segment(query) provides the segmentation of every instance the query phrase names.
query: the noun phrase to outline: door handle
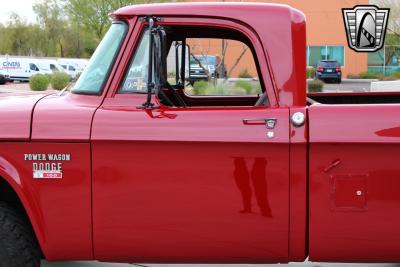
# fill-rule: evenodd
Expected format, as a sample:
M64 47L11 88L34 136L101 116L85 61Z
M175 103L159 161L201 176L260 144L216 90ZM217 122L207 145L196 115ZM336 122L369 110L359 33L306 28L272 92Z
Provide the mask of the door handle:
M259 118L261 119L243 119L243 123L246 125L262 125L266 123L266 119L265 119Z
M243 119L243 124L248 125L264 125L269 129L273 129L275 126L277 122L277 119L275 118L255 118L253 119Z

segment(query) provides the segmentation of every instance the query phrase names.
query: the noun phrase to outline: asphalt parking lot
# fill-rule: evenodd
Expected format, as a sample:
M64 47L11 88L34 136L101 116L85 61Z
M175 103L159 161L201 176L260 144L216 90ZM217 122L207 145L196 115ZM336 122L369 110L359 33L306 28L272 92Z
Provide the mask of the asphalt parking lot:
M110 263L88 262L65 262L53 263L43 262L42 266L45 267L133 267L137 266L144 267L142 266L149 267L273 267L282 266L282 264L262 264L258 265L244 264L237 265L231 264L222 264L218 265L204 264L144 264L126 264ZM365 264L343 263L340 264L336 263L312 263L309 262L305 263L291 263L286 265L289 267L400 267L400 264L375 264L377 263L369 264Z
M360 79L355 80L347 79L343 79L341 83L340 84L329 82L325 83L323 90L325 92L366 92L370 91L371 81L367 80L368 81L358 80Z

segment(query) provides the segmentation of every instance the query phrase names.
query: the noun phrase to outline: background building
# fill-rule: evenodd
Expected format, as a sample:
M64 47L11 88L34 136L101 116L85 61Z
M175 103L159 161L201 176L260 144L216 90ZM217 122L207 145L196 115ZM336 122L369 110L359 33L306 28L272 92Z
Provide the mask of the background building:
M330 59L336 59L341 63L344 76L345 77L350 73L357 74L368 70L368 53L356 53L348 47L346 33L342 16L342 7L351 8L356 5L365 5L370 2L367 0L336 0L332 1L320 0L274 0L270 1L260 0L253 0L250 2L269 2L274 3L287 4L302 11L306 15L307 23L307 66L315 66L319 60ZM246 62L252 62L250 51L247 51L241 61L232 73L232 77L237 76L243 69L247 68L252 75L256 77L256 69L252 66L246 66ZM228 54L239 55L243 49L240 45L232 46L230 45L226 56L227 62L225 62L228 70L232 63L228 60L235 61L235 58ZM213 44L213 48L208 50L212 53L219 54L221 50L221 44Z

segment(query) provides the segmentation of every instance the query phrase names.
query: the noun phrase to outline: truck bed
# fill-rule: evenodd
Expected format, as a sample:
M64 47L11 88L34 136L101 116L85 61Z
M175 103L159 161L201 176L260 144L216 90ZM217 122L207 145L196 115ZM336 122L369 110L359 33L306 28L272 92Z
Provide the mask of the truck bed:
M323 104L389 104L400 103L400 92L331 92L327 93L307 93L308 98L316 102Z

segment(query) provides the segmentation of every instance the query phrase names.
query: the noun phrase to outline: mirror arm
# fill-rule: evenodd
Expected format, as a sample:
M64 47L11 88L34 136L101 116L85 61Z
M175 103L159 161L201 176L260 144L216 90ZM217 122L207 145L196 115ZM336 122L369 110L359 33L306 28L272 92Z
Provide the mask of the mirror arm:
M175 42L175 77L176 75L175 79L175 83L178 84L179 84L179 58L178 53L179 55L179 49L180 43L176 41Z
M147 90L147 98L146 102L142 104L141 108L146 109L150 109L154 108L155 104L151 102L152 93L154 89L155 85L153 81L153 49L154 43L153 32L155 28L155 21L157 21L157 18L153 16L148 16L145 18L149 25L149 54L148 69Z
M188 51L187 55L188 55L187 61L188 63L188 79L190 76L191 70L190 63L190 59L191 51L190 46L186 44L186 48ZM185 76L183 80L185 83Z
M183 86L184 86L185 78L185 71L186 53L186 39L185 37L182 41L182 45L181 52L182 52L181 57L181 61L180 80L180 85ZM188 63L189 65L189 62Z

